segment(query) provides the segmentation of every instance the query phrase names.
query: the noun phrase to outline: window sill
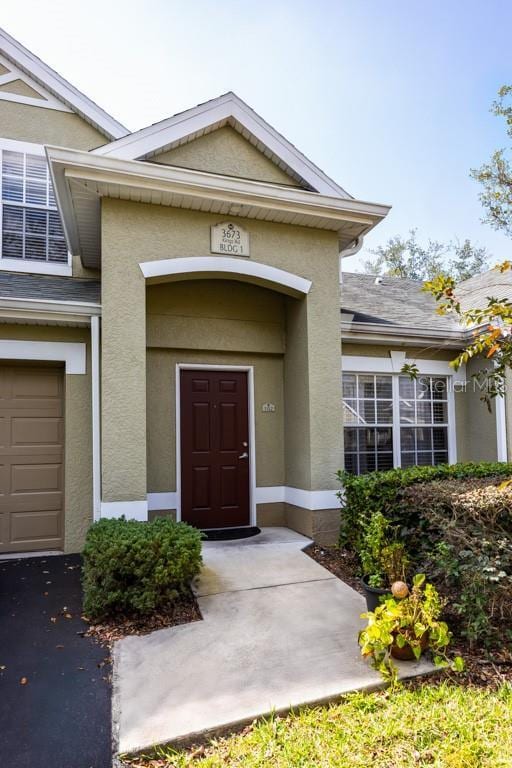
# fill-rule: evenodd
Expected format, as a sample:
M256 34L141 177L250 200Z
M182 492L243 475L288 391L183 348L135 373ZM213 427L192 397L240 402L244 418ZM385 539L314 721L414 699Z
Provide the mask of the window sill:
M60 264L17 259L0 258L0 271L6 271L23 273L28 274L37 274L61 276L72 276L72 268L70 264Z

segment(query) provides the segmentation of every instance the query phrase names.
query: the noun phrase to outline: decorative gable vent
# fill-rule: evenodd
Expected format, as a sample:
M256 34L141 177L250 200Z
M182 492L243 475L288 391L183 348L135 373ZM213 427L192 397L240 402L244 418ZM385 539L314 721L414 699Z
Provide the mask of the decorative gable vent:
M47 108L60 111L71 112L71 109L53 96L50 92L40 85L6 58L0 55L0 100L8 101L35 106Z

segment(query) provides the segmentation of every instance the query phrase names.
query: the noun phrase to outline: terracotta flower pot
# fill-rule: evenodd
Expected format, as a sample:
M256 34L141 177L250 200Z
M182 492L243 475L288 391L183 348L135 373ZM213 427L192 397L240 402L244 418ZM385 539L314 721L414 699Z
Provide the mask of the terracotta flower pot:
M403 647L399 647L396 643L391 648L391 656L396 659L401 660L415 660L415 656L412 647L407 643ZM420 648L422 653L427 649L429 639L428 632L425 632L421 638L420 644Z

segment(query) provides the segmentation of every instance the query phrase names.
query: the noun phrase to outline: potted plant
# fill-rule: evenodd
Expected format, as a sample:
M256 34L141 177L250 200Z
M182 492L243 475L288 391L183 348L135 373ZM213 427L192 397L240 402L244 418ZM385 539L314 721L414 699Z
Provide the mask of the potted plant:
M409 563L404 544L389 537L390 524L380 511L373 513L365 532L359 553L363 574L361 582L365 592L368 611L374 611L378 605L383 596L390 594L390 586L397 581L404 581Z
M402 581L392 585L390 597L386 599L372 612L363 613L361 617L368 620L367 626L359 634L359 640L362 656L372 658L372 664L382 675L386 679L393 683L397 682L397 668L392 659L418 660L427 648L432 652L433 660L437 667L450 665L455 671L463 670L463 660L457 656L451 663L447 656L447 649L451 639L451 634L446 623L440 620L443 604L436 589L432 584L426 583L424 573L414 576L412 589L410 591Z

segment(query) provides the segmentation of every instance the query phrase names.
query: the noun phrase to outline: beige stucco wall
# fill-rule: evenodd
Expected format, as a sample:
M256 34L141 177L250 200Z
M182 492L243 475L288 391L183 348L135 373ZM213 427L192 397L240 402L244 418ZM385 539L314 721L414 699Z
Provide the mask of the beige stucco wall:
M213 280L197 280L148 286L146 295L147 315L147 345L152 346L191 349L207 349L282 354L285 349L285 301L283 296L273 291L246 283L217 279Z
M146 487L145 454L146 412L145 403L146 334L145 283L138 262L189 256L210 255L210 226L223 217L189 211L107 199L102 201L103 270L102 277L103 325L103 365L102 388L103 418L103 481L104 501L144 499ZM339 302L337 237L335 233L244 219L240 223L249 231L251 239L251 258L311 279L314 284L306 300L285 299L286 313L285 396L286 484L311 490L337 488L335 472L342 465L341 398L339 363ZM148 336L153 345L166 335L155 332L153 315L148 315Z
M86 374L65 375L65 436L64 483L65 505L64 526L65 552L79 552L83 545L86 532L93 518L92 481L92 429L89 329L58 327L10 325L0 323L0 339L71 342L85 342L87 346L87 363Z
M495 404L491 403L491 413L488 409L486 403L480 400L481 394L476 383L470 377L487 364L485 362L477 358L470 361L466 367L466 390L456 395L456 416L458 457L459 461L497 461L497 438Z
M291 177L230 126L224 126L197 139L151 158L151 162L156 162L210 172L268 182L284 184L291 186L300 186L296 180Z
M46 144L86 150L94 148L106 143L108 139L96 129L74 113L66 112L8 101L2 101L0 111L0 137L41 144Z

